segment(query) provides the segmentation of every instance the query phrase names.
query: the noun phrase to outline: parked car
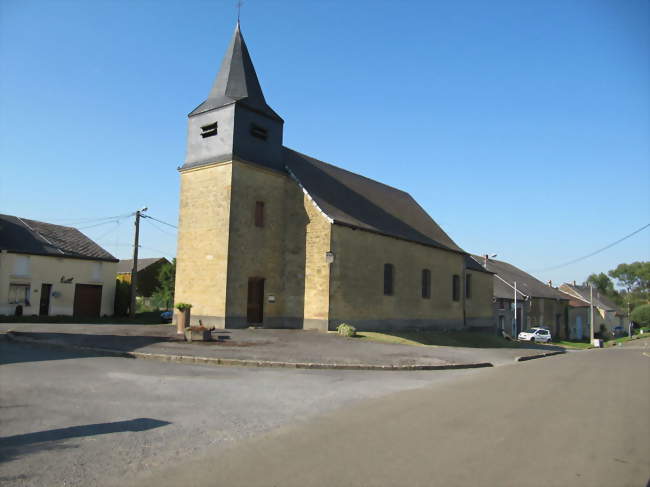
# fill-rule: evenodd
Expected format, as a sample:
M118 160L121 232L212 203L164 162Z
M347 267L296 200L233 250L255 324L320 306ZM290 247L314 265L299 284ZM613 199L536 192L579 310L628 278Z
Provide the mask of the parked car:
M532 329L520 332L518 336L518 340L534 342L541 342L546 343L551 341L551 334L550 330L543 328L532 328Z
M171 311L165 311L161 313L160 317L164 324L165 323L171 323L173 318L173 312Z
M611 333L613 337L620 337L625 335L626 334L625 329L623 326L617 326L613 328Z

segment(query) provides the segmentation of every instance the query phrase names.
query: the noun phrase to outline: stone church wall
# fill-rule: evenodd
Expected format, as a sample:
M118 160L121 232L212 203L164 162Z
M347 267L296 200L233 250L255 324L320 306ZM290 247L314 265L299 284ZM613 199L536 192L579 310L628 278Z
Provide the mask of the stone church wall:
M175 303L186 302L193 304L192 312L193 322L201 318L207 319L207 323L222 327L226 306L226 280L228 260L228 243L230 204L231 198L232 167L229 162L199 169L183 171L181 177L177 259L175 294Z

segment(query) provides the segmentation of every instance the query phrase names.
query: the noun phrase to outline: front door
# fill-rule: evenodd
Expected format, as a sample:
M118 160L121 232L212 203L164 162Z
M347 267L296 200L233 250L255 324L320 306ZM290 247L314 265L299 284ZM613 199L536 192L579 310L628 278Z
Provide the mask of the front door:
M248 323L263 323L263 309L264 287L264 278L252 277L248 279L247 319Z
M46 316L49 314L50 300L51 289L52 285L43 283L41 289L40 301L39 316Z
M75 317L82 318L97 318L100 316L101 304L102 286L98 285L76 284L75 288L74 305L73 313Z
M576 316L576 325L575 338L579 340L582 340L583 336L583 332L582 317L580 316Z

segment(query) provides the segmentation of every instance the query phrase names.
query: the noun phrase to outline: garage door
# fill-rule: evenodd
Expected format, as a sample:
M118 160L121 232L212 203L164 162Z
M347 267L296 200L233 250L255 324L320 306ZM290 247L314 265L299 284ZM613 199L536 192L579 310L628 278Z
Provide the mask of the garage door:
M101 285L96 285L76 284L75 288L74 307L74 316L81 318L97 318L100 316L102 287Z

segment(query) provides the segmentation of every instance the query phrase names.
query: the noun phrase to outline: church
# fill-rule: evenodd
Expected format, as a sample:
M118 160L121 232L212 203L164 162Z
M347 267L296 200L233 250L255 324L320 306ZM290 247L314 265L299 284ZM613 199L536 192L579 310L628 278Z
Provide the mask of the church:
M186 162L179 169L181 179L175 302L192 303L192 322L220 328L243 328L251 326L329 331L346 322L360 330L447 329L495 329L492 306L493 276L461 249L408 193L311 157L283 146L283 118L267 104L238 23L209 95L188 117Z

